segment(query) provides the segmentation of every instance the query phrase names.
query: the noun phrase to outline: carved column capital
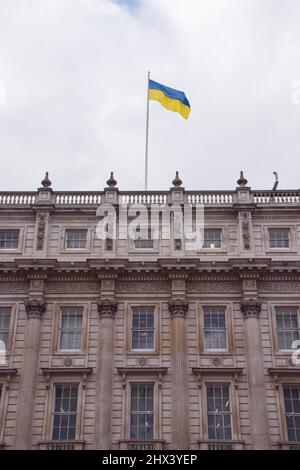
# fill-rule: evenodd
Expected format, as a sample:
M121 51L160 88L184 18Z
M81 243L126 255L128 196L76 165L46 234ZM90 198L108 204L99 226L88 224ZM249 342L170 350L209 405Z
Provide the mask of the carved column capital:
M259 318L261 310L261 302L258 300L253 299L249 299L247 300L245 299L241 301L241 310L244 315L245 319L251 317Z
M110 318L114 318L116 312L118 307L118 303L113 300L108 299L104 299L98 302L98 311L100 315L100 318L108 317Z
M184 299L175 299L169 301L168 306L172 318L177 317L185 317L188 310L188 303L189 302Z
M30 299L26 301L25 302L25 307L28 319L35 318L42 319L43 314L46 310L46 304L44 300L38 299Z

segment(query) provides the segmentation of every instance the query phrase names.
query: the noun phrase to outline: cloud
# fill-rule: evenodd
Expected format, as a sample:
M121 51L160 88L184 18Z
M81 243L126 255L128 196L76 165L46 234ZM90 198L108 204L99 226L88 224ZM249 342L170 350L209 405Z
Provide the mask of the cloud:
M300 5L297 0L265 0L202 0L142 0L136 1L81 0L1 0L0 5L0 81L6 86L6 105L0 107L0 122L1 188L7 190L36 189L45 170L49 170L54 189L102 189L110 171L114 170L120 189L143 189L145 140L146 78L149 69L154 80L184 91L191 103L192 111L188 122L154 102L150 103L149 162L149 181L151 189L168 189L177 169L187 189L204 189L235 188L239 172L243 168L252 187L271 188L273 183L273 169L279 172L280 187L299 187L300 161L298 157L300 106L292 103L293 84L300 80L299 31Z

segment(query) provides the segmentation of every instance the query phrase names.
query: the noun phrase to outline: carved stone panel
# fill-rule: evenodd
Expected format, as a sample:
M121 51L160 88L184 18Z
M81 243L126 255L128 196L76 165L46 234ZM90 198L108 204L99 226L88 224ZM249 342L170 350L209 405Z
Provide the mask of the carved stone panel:
M170 282L162 282L154 281L150 282L144 281L131 282L121 281L116 283L116 291L119 293L136 293L140 294L147 293L152 294L159 293L170 293L171 289Z
M261 291L271 292L286 293L294 292L295 293L299 293L300 291L300 282L294 281L260 281L262 282L258 282L258 289Z
M187 284L187 290L191 292L223 293L234 292L241 292L241 285L239 281L188 281Z
M45 292L48 293L71 294L99 294L99 284L96 282L92 282L84 281L80 282L76 281L69 281L59 282L51 281L46 283L45 288Z
M0 294L6 294L23 293L27 293L29 289L29 282L25 281L17 282L1 282L0 280Z
M39 251L43 250L45 238L45 233L48 215L47 213L39 213L37 216L37 221L36 228L37 232L36 239L36 250Z

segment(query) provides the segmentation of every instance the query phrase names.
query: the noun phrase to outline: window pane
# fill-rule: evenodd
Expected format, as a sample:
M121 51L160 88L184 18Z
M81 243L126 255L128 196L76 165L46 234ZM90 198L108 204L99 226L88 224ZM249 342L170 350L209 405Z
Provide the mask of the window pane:
M284 385L283 388L285 409L288 438L289 441L296 441L300 440L300 385Z
M154 349L154 307L132 307L132 349L143 349L145 350L150 349Z
M220 349L227 350L227 335L226 318L225 307L204 307L204 350L216 349Z
M269 229L269 243L271 248L289 248L290 233L290 229Z
M299 335L298 312L297 307L276 307L276 321L277 331L278 345L279 349L292 349L292 345L294 341L299 340L300 335Z
M141 231L140 229L138 236L134 241L135 248L153 248L154 246L154 242L153 235L151 229L142 229Z
M4 342L5 347L5 351L7 349L8 345L9 328L10 324L11 312L11 307L1 307L0 310L0 340Z
M19 230L0 230L0 249L17 249L19 244Z
M52 440L66 440L75 439L76 435L77 406L78 398L78 387L74 385L56 385L54 392L54 407L52 425Z
M66 248L77 249L82 249L86 248L87 234L87 230L77 229L73 230L69 229L70 230L66 230Z
M208 248L212 249L217 248L221 248L222 242L222 230L220 229L204 229L204 239L203 248Z
M82 346L82 333L83 311L83 307L65 307L61 309L61 316L60 339L60 350L81 350Z
M130 401L131 405L130 412L130 438L153 438L154 409L153 396L154 387L153 384L145 383L139 384L131 384L131 397Z
M206 387L207 395L207 412L208 434L208 439L214 439L212 440L220 439L222 440L227 439L231 439L232 432L231 431L231 414L229 394L229 385L225 384L211 384Z

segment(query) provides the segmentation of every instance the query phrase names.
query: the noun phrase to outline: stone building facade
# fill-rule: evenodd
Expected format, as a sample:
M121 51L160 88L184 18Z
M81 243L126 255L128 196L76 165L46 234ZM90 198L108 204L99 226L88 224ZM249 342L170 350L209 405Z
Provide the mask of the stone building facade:
M252 191L242 173L235 191L185 191L177 174L169 191L119 192L112 174L103 192L55 192L47 175L37 192L0 192L0 448L8 449L300 449L300 370L297 353L300 325L300 191ZM170 213L170 239L163 238L164 225L159 217L157 228L158 238L141 236L135 242L126 237L114 237L107 212L106 239L97 236L98 208L107 202L118 211L121 202L130 206L140 202L148 208L151 204L198 204L204 207L204 243L200 250L186 250L186 239L180 235L180 220ZM117 232L123 230L118 219Z

